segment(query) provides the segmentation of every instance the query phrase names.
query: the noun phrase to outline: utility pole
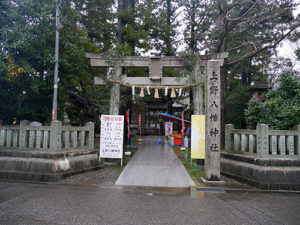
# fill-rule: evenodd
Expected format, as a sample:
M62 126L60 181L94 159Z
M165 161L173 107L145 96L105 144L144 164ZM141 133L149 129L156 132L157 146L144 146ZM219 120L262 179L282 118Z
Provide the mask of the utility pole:
M59 49L59 39L60 21L60 16L61 2L60 0L56 0L56 33L55 52L55 63L54 80L53 99L52 117L52 121L58 120L57 119L57 99L58 81L58 67Z

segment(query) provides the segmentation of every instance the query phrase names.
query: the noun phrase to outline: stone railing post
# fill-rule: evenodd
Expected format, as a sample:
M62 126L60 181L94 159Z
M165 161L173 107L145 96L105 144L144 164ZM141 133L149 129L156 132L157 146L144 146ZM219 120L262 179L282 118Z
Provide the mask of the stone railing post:
M264 158L269 156L269 139L268 134L269 130L268 125L264 124L259 124L256 126L257 142L257 154L260 158Z
M230 151L233 150L232 136L231 132L234 128L234 125L232 124L226 124L225 127L225 149L226 151Z
M62 127L62 123L59 121L53 121L52 123L51 121L50 138L50 149L53 150L57 150L61 149L61 141Z
M1 119L0 122L0 126L3 125L3 121Z
M298 145L297 148L297 153L295 154L298 154L298 159L300 159L300 125L298 125L297 128L297 135L298 133L297 140Z
M26 147L27 145L27 137L26 126L29 126L30 125L30 121L26 120L22 120L21 122L20 120L20 126L19 141L19 148L21 148L21 149Z
M90 149L94 149L94 123L92 122L87 122L86 125L89 129L88 140L88 148Z

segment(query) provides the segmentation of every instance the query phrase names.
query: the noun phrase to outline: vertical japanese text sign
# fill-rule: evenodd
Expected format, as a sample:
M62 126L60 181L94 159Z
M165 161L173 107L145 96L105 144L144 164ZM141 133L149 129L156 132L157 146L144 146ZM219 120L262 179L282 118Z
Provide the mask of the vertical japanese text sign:
M123 145L124 123L124 116L114 115L102 115L101 118L101 128L100 149L100 153L99 157L102 158L123 158Z
M209 180L220 180L220 146L221 142L220 137L221 115L221 106L220 102L221 86L220 71L220 67L222 63L220 60L209 60L207 70L207 89L206 93L207 95L206 116L207 120L206 127L206 160L205 164L206 178Z

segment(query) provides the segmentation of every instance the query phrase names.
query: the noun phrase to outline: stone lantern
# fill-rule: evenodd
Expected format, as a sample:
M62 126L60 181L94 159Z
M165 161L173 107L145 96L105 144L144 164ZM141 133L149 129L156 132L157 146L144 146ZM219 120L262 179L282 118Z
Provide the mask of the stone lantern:
M265 93L272 88L268 86L263 82L262 82L260 78L254 78L254 84L250 86L247 90L247 91L251 93L253 98L257 99L263 102L266 100L265 95Z

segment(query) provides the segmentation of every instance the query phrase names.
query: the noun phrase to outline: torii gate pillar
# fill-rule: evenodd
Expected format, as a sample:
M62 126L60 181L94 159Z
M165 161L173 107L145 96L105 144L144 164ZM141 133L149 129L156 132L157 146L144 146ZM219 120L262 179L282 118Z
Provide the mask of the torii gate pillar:
M116 83L113 83L110 92L110 106L109 111L110 115L119 115L120 97L120 84ZM121 78L122 74L122 67L118 65L117 64L114 68L114 70L115 70L113 79L115 80L119 80Z

